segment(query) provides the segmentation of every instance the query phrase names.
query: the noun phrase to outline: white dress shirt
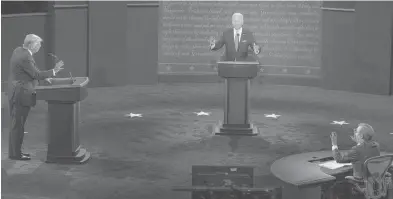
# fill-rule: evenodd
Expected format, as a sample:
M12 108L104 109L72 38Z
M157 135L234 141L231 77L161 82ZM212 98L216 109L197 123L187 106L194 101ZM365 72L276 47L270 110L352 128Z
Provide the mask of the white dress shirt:
M242 27L238 30L234 29L234 40L235 42L236 34L239 34L239 41L238 41L240 44L242 33Z
M28 51L31 55L32 56L33 55L31 51L29 49L25 48L27 51L28 49Z

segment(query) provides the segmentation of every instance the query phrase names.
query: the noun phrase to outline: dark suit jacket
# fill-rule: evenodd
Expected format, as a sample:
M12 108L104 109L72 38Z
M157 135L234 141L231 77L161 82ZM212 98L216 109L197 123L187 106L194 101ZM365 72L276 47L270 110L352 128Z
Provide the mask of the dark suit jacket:
M336 162L341 163L352 163L353 167L353 175L354 177L363 179L365 177L365 173L366 171L364 166L364 162L369 158L377 156L381 155L380 154L380 150L379 145L378 143L374 141L369 141L371 142L365 142L359 145L352 147L349 151L345 152L341 152L337 149L333 150L333 155Z
M225 46L225 53L224 57L222 61L255 61L256 59L255 57L251 56L249 56L249 48L250 46L252 51L253 49L253 43L257 43L256 42L254 38L253 33L244 28L242 28L242 33L238 47L238 51L237 52L235 48L234 35L234 30L235 29L231 28L223 32L222 36L221 37L217 42L216 40L215 47L211 50L218 50L222 48L224 44Z
M28 50L21 47L17 47L13 52L12 56L10 60L10 71L8 85L8 97L11 103L16 103L23 106L34 106L36 102L35 99L35 86L38 80L42 80L53 76L53 70L41 71L37 68L33 57Z

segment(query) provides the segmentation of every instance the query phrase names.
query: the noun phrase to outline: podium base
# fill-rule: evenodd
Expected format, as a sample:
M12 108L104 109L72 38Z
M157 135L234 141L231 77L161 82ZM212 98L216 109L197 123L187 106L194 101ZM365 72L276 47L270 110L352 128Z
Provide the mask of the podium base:
M258 128L251 123L252 124L247 125L241 124L237 126L232 124L230 126L226 125L224 125L220 122L215 126L213 134L217 135L236 136L255 136L259 134L260 133Z
M74 154L76 155L72 156L59 156L49 155L49 151L47 157L47 158L45 162L48 163L68 164L83 164L87 163L91 156L90 152L83 148L79 148Z

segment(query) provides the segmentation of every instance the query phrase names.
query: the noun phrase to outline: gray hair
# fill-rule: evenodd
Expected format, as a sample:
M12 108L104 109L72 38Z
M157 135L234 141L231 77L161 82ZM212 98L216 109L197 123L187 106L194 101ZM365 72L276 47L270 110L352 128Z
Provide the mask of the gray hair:
M235 13L232 15L232 19L233 18L237 16L241 17L243 20L243 15L240 13Z
M30 34L26 35L26 36L24 40L23 47L28 47L32 44L44 41L40 38L40 37L34 34Z
M375 132L372 126L368 124L364 123L361 123L357 126L361 127L359 131L359 133L362 135L363 139L363 140L368 141L372 140L372 139L375 134Z

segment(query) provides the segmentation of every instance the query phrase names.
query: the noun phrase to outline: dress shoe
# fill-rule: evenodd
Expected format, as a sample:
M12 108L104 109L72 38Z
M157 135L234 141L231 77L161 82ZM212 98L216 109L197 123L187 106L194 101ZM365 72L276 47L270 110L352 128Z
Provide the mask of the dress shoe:
M24 161L31 160L31 158L27 156L23 155L19 155L21 156L13 156L9 157L10 159L15 160L19 160Z
M20 153L24 156L26 156L30 157L30 154L28 153L22 153L24 152Z

